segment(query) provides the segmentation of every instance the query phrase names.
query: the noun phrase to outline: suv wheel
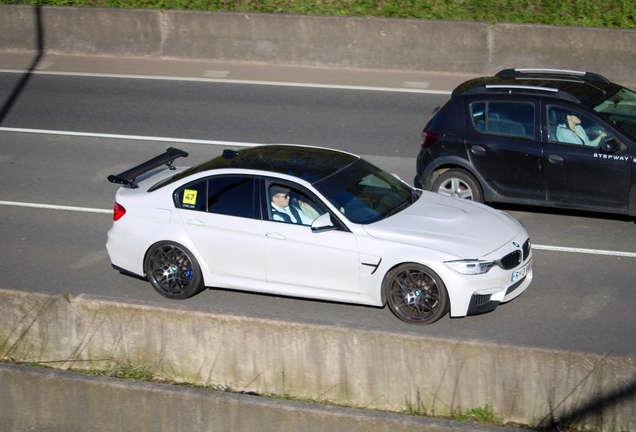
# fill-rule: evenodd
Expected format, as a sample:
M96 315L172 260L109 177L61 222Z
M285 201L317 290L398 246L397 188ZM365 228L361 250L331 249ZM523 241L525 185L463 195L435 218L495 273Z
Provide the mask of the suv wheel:
M438 177L433 184L432 191L437 192L444 195L456 197L463 199L467 199L483 203L483 196L478 182L471 174L461 169L452 169L445 172Z

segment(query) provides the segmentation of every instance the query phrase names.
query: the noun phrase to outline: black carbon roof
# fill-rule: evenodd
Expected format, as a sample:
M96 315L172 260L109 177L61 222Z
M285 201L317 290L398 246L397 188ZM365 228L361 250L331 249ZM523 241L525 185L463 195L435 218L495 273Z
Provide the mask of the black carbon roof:
M176 176L175 181L199 172L225 168L234 168L256 170L285 174L300 178L311 183L315 182L331 175L359 160L359 157L352 154L324 148L284 145L267 145L235 151L225 151L223 155L184 171Z

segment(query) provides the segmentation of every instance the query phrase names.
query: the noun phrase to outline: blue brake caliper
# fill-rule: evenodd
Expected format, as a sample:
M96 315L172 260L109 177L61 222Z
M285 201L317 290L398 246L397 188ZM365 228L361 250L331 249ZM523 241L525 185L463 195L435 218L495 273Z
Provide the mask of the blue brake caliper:
M184 275L188 280L192 280L193 274L193 272L192 267L189 267L184 273Z

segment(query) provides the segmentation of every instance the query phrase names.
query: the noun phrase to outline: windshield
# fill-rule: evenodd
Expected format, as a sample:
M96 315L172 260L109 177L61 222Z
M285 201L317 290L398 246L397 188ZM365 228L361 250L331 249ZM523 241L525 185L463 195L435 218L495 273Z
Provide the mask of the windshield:
M413 189L393 176L361 159L342 170L314 184L317 189L346 217L354 223L363 224L372 223L390 216L410 206L420 195Z
M593 108L597 112L620 129L631 137L636 139L636 93L626 88L621 89Z

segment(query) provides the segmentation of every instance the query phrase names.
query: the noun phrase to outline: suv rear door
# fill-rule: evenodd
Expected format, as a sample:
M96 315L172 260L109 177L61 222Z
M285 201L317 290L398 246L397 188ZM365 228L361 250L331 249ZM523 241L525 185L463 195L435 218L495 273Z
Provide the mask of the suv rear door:
M511 101L507 95L507 100L492 98L479 100L466 104L468 117L465 137L467 150L472 165L493 190L507 201L524 200L546 200L546 190L544 176L542 168L543 152L537 124L539 117L539 101Z

